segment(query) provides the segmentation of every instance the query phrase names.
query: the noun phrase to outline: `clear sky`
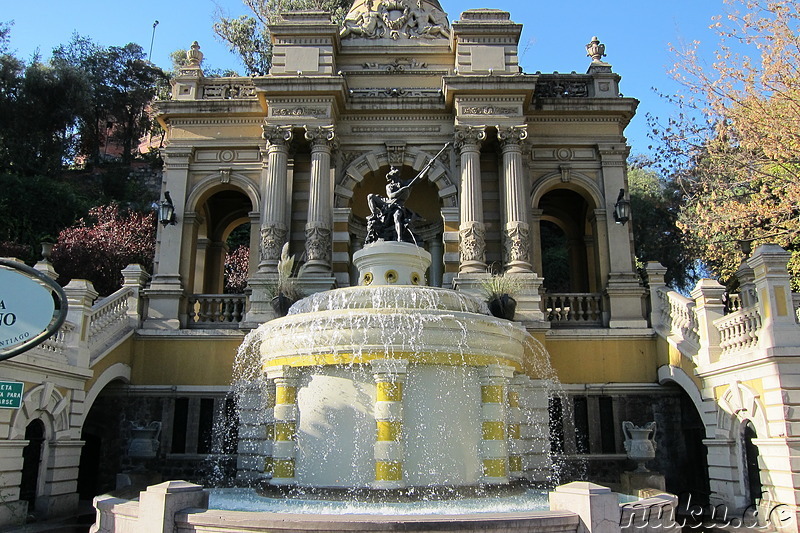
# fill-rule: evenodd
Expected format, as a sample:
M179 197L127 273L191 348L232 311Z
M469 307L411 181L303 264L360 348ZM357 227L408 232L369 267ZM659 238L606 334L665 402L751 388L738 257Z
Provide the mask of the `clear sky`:
M585 72L590 60L585 57L585 46L595 34L606 46L607 60L622 77L621 92L641 101L637 115L626 132L634 153L645 153L652 142L647 136L645 113L668 117L673 111L654 91L673 92L678 88L666 72L673 59L668 45L700 40L705 51L713 51L716 36L708 29L713 15L724 13L723 0L612 0L604 2L591 2L572 0L469 0L465 1L439 0L452 21L458 19L461 12L469 9L491 7L509 11L513 21L524 25L520 46L521 63L525 72ZM0 21L14 21L11 36L11 49L24 60L38 49L45 60L55 46L69 41L73 32L90 37L99 44L106 46L136 42L149 52L155 19L159 21L153 41L152 61L165 69L170 67L169 54L176 49L188 47L193 40L198 40L205 55L204 66L212 68L230 68L243 71L240 63L214 35L212 27L216 12L221 11L233 16L248 13L241 0L139 0L135 3L116 0L7 1L0 11Z

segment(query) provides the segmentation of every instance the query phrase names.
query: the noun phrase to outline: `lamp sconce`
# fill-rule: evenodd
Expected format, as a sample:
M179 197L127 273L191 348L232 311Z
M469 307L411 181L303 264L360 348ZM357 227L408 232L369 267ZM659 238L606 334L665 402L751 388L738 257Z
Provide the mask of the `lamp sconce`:
M631 205L630 201L624 198L624 189L621 188L616 202L614 208L614 219L617 224L625 225L630 219L631 209Z
M159 207L159 221L165 228L167 224L174 226L177 222L175 214L175 208L169 193L167 190L164 194L165 198L161 203Z

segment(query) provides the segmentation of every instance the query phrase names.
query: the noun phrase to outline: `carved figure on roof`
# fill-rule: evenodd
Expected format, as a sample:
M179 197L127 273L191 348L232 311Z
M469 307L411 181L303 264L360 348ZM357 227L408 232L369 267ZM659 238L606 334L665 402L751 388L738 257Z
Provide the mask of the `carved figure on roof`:
M440 36L448 38L450 34L446 15L442 12L434 9L430 11L423 6L423 0L417 0L416 7L412 9L409 23L405 33L410 37L436 37Z
M340 33L341 38L349 35L360 36L374 39L383 37L385 30L382 14L373 10L373 0L367 0L366 5L367 10L364 12L360 12L351 17L346 18L342 29Z

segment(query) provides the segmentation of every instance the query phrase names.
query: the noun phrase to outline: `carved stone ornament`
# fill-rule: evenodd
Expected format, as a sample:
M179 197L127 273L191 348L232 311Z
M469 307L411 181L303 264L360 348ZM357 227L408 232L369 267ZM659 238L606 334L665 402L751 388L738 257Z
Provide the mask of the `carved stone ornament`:
M261 238L260 257L261 261L271 261L276 263L280 259L281 249L286 240L287 230L282 225L274 224L262 226L261 231Z
M194 41L186 53L188 64L187 66L191 68L199 68L202 62L204 54L200 51L200 47L198 41Z
M645 466L646 462L655 458L656 446L655 439L657 427L656 422L650 422L640 427L636 426L631 421L624 421L622 425L625 438L624 446L629 458L637 462L637 467L635 472L649 472Z
M293 108L273 108L271 114L273 116L289 117L302 116L322 117L327 115L326 109L313 107L297 107Z
M371 39L390 38L396 40L401 38L416 39L420 38L427 39L450 38L450 27L445 13L422 0L380 0L376 7L374 0L367 0L363 3L356 2L344 21L340 34L341 38L364 38Z
M502 146L511 145L518 145L528 137L526 126L520 125L516 126L505 127L497 126L498 138Z
M426 69L428 65L415 59L403 58L398 58L389 63L363 63L363 70L370 70L383 71L391 73L398 73L410 70Z
M310 225L305 228L306 240L306 252L308 261L321 261L329 264L331 260L331 230L323 226L314 225Z
M213 83L203 84L202 99L239 99L256 98L256 93L255 86L250 83Z
M461 228L459 232L460 238L459 249L461 262L484 262L485 256L485 231L482 224L478 223L472 223Z
M575 97L580 98L589 97L589 86L588 81L584 81L561 79L546 79L538 81L535 87L534 93L534 97L544 97L567 98Z
M335 127L332 125L321 126L313 127L305 126L305 132L304 137L314 145L326 145L331 148L335 140Z
M455 147L460 151L467 147L478 147L482 141L486 139L485 126L462 126L457 127L454 135L455 139Z
M504 107L498 106L486 105L484 106L466 106L462 108L462 114L467 115L509 115L517 113L520 110L516 107Z
M526 223L509 223L506 228L504 233L504 246L505 264L516 262L523 262L528 263L530 260L530 243L529 228Z
M602 62L601 58L606 56L605 51L605 45L599 41L598 37L593 36L591 42L586 45L587 57L591 57L593 62Z
M292 126L288 125L281 125L281 126L265 124L261 126L263 131L262 136L268 143L277 145L282 144L287 144L293 138Z
M405 157L405 153L406 143L402 142L387 142L386 143L387 158L389 165L399 167L403 165Z
M403 97L426 98L441 98L443 94L441 89L411 88L366 88L364 89L349 89L349 95L354 98L383 98L387 97L396 98Z

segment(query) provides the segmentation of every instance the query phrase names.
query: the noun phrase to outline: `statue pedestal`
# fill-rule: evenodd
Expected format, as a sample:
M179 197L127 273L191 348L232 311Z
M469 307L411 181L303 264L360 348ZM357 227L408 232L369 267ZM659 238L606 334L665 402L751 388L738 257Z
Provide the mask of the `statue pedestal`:
M358 285L412 285L427 286L426 277L426 272L431 263L431 255L426 250L410 243L391 241L378 241L366 245L360 250L353 254L353 262L359 272Z
M623 472L621 475L621 487L622 493L629 495L639 496L641 491L643 491L655 489L659 491L665 491L665 479L663 475L656 472L641 472L636 471L632 472Z

